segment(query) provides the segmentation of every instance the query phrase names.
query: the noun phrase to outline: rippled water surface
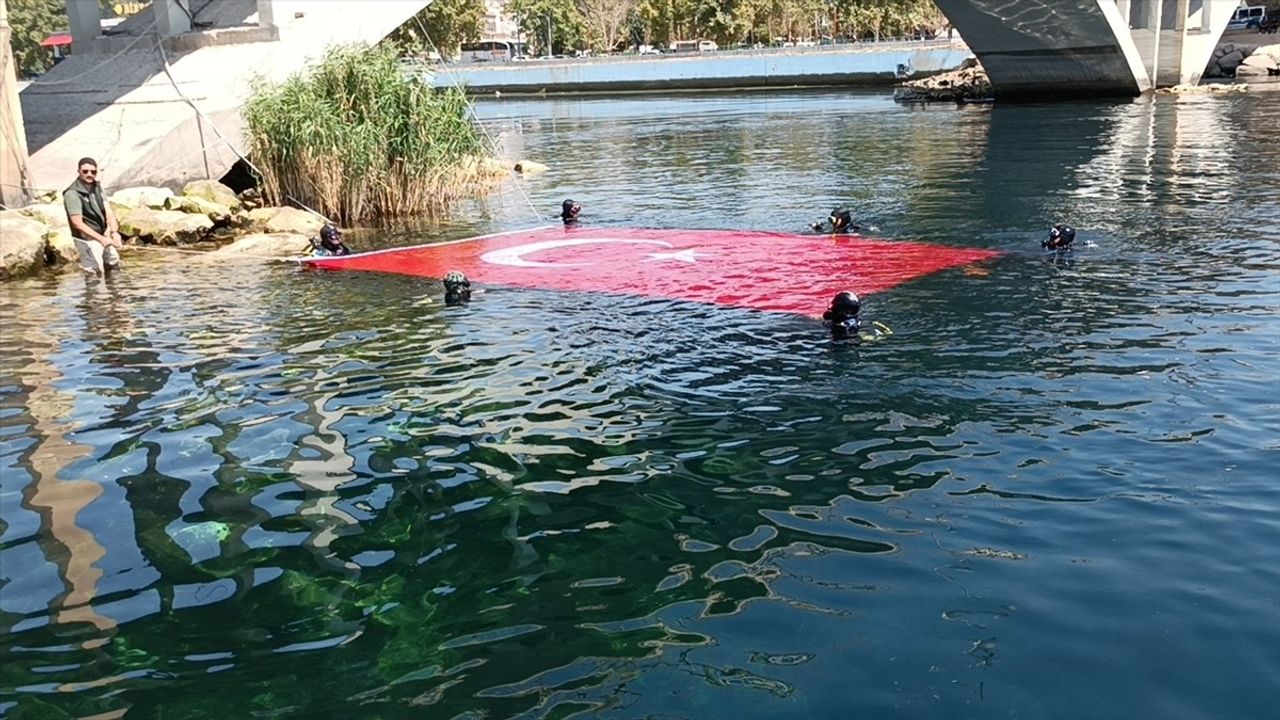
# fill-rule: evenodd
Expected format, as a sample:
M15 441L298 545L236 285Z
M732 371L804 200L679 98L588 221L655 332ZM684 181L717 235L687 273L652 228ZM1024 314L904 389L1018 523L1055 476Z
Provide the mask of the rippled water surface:
M867 299L868 313L894 327L893 338L860 347L832 344L809 318L650 300L489 287L466 308L444 308L436 281L133 253L126 274L102 285L69 274L1 286L0 714L15 718L569 718L1275 718L1280 701L1280 166L1280 94L1034 106L899 108L881 94L798 93L481 102L478 112L510 155L547 161L552 172L505 187L443 226L360 240L365 245L408 244L538 224L522 193L546 216L572 196L593 225L798 229L845 201L889 236L1005 251L997 261L928 277ZM1070 220L1094 246L1056 263L1037 250L1048 224Z

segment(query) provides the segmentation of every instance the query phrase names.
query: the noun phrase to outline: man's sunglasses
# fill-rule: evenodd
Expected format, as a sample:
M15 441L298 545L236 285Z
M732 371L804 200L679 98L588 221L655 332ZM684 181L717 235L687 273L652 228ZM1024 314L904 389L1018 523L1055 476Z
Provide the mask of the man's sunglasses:
M88 175L92 175L97 176L95 175L99 172L95 169L90 169L86 168L79 171L81 174Z

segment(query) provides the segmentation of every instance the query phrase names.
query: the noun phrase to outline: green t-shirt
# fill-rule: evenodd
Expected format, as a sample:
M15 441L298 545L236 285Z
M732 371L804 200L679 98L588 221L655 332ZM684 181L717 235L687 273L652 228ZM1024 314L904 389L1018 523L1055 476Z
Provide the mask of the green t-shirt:
M69 221L72 215L81 215L86 225L101 234L105 234L107 227L107 220L105 206L100 185L96 183L91 188L78 179L64 191L64 206ZM74 237L83 239L81 233L72 225L71 230Z

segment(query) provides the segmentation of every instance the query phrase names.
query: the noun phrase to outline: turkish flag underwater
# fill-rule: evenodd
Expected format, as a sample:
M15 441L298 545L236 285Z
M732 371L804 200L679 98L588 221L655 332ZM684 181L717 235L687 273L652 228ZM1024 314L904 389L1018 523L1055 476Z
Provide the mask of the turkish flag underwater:
M820 315L836 293L848 289L860 294L879 292L924 275L997 256L999 252L912 242L877 240L854 235L834 236L802 235L749 231L646 229L557 226L489 235L459 241L369 252L349 256L304 258L300 262L309 267L384 272L438 278L456 269L476 283L569 291L614 293L683 300L813 316Z

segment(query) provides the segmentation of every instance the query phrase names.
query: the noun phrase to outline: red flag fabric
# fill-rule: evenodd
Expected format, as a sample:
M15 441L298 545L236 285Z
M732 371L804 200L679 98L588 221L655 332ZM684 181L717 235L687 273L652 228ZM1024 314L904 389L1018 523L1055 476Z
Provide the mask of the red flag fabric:
M571 291L615 293L675 299L814 316L822 314L835 293L849 289L861 295L882 291L927 274L994 257L995 251L866 238L858 236L796 235L754 231L639 229L581 226L556 226L496 234L458 241L334 257L303 258L303 265L320 268L373 271L439 278L451 270L461 271L474 283Z

